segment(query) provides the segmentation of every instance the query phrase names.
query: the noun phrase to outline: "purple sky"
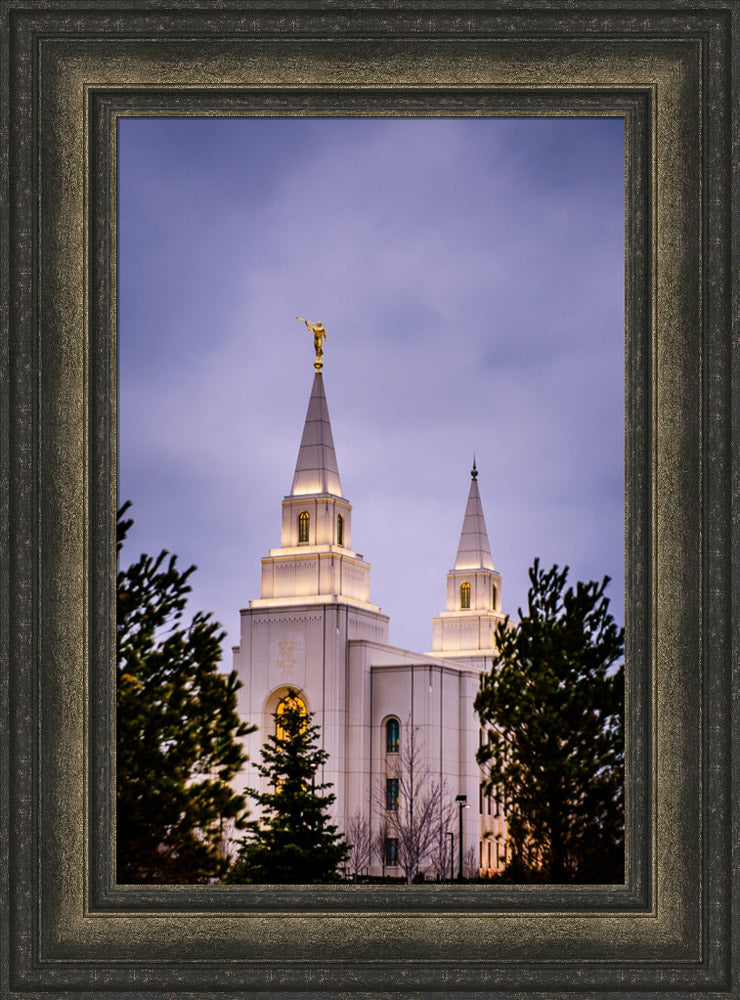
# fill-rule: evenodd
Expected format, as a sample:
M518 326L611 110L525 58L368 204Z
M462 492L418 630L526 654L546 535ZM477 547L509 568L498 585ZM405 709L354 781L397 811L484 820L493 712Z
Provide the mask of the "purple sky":
M119 498L132 500L135 523L121 557L125 565L143 552L175 551L183 567L196 562L190 611L210 610L228 633L223 662L231 667L230 646L238 641L239 609L260 594L260 558L280 543L280 502L290 488L313 375L313 339L296 315L325 325L324 378L343 490L353 507L353 547L371 563L371 600L390 616L390 642L422 652L431 649L431 620L445 605L445 575L454 562L475 453L494 563L503 576L503 606L514 618L526 599L531 560L571 566L571 581L613 577L608 591L617 622L623 622L624 480L624 140L622 119L150 119L119 119Z

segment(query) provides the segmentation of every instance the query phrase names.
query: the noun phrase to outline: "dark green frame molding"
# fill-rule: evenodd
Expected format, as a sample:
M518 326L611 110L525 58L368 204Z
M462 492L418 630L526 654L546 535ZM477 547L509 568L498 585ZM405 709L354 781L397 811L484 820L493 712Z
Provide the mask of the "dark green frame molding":
M740 6L731 0L467 0L344 0L6 0L2 10L2 241L0 245L1 388L1 688L0 997L394 997L659 996L728 998L740 996L738 725L738 272L738 83ZM626 121L626 492L628 743L627 880L615 887L290 887L117 887L113 867L113 644L116 470L116 120L132 114L331 115L621 115Z

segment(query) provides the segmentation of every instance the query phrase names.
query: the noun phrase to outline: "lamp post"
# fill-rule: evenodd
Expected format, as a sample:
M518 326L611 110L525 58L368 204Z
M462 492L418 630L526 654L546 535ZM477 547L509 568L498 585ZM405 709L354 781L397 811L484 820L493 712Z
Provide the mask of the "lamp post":
M463 809L467 808L467 795L461 794L456 797L459 808L459 880L462 881L463 877Z
M454 880L454 833L449 831L445 834L450 838L450 881L453 882Z

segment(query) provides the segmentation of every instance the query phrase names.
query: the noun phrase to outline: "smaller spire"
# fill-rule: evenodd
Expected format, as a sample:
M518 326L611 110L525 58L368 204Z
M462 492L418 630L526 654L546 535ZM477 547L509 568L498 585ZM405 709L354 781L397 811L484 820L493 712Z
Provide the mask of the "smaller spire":
M478 472L474 457L469 494L464 517L460 540L455 563L455 569L494 569L486 526L477 481Z

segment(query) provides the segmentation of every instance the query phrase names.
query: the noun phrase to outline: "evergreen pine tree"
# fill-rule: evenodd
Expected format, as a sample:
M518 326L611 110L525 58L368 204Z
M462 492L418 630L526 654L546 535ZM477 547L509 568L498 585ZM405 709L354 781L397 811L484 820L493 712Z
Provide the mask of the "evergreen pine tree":
M227 824L243 829L246 819L246 796L235 793L230 783L246 761L240 738L255 729L241 722L236 712L236 693L240 685L235 672L226 675L218 671L223 633L209 615L198 612L187 627L182 622L193 566L181 572L174 557L164 551L155 559L145 554L117 575L117 877L118 883L203 883L222 877L230 864L223 850ZM118 513L118 551L133 522L122 517L130 505L126 503Z
M347 856L348 849L336 827L329 822L328 810L335 799L328 783L317 783L317 773L330 755L318 746L319 727L312 724L313 714L306 716L295 692L291 690L281 712L274 715L276 732L268 737L261 751L262 763L256 766L261 776L268 779L270 790L265 792L248 789L248 794L262 806L261 819L247 823L248 832L228 880L234 882L293 884L338 881L337 869Z
M624 650L624 630L618 628L608 610L609 602L604 593L609 577L564 590L569 568L542 571L536 559L530 573L528 611L514 627L507 620L496 628L496 652L490 673L484 674L474 705L488 734L476 757L490 771L483 790L494 794L505 807L513 857L506 875L517 881L578 882L622 882L624 875L624 665L614 666Z

